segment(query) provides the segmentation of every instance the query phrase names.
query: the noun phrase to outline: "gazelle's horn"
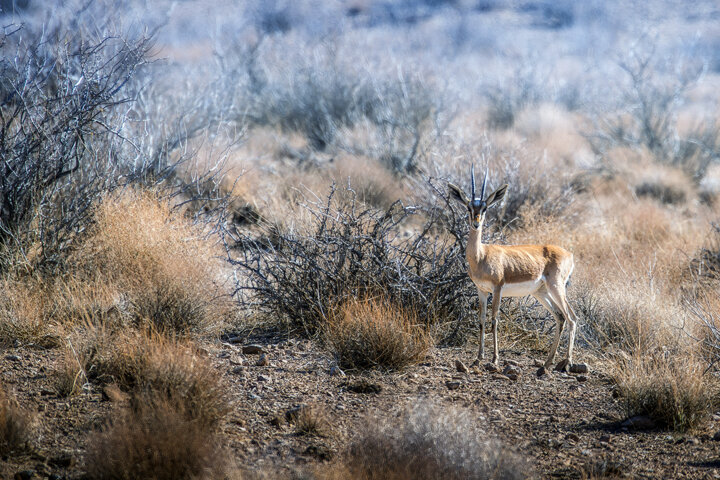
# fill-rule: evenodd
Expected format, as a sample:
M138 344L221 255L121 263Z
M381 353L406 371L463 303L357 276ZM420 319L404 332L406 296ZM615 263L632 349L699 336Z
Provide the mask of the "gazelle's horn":
M475 200L475 181L474 166L474 162L471 167L471 200Z
M485 192L488 175L488 173L487 169L486 169L483 181L481 194L480 199L483 200L485 199Z

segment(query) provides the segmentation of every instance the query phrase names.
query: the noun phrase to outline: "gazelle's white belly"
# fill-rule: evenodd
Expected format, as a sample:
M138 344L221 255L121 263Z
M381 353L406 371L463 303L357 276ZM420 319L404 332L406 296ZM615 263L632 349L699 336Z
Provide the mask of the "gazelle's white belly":
M542 287L544 280L543 275L537 278L529 281L513 283L507 283L503 285L501 292L501 297L517 297L526 296L535 293ZM491 282L476 281L475 284L481 291L488 293L493 293L494 287Z

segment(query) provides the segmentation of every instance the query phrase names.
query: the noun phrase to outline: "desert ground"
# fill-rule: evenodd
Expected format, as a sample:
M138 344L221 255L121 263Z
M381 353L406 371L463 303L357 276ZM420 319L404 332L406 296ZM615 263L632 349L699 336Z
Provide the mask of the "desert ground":
M51 8L36 1L2 0L0 77L0 479L291 479L720 478L720 57L720 7L714 1L676 2L460 0L260 1L64 1ZM490 294L482 338L479 296L469 271L490 271L527 279L534 261L546 277L558 251L556 245L572 253L572 273L566 286L569 311L551 313L532 296L503 296L494 322ZM483 209L479 236L467 203L473 185L491 205ZM488 245L541 245L482 256L473 237ZM573 318L577 324L572 362L564 368ZM543 368L559 328L564 321L557 356ZM497 326L499 357L493 364L493 323Z

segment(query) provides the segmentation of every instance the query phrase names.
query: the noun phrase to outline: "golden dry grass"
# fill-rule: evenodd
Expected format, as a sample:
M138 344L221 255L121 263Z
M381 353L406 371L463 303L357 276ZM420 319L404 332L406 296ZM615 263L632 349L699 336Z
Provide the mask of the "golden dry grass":
M703 364L691 354L668 351L653 355L640 354L630 356L617 364L614 375L624 412L627 416L646 415L653 419L659 426L682 432L701 425L712 413L718 405L718 383L708 375Z
M160 480L183 479L208 479L223 477L224 462L215 433L199 423L189 420L185 412L180 411L173 405L154 404L143 406L136 410L123 410L118 412L104 430L91 436L85 460L85 468L89 477L101 480L124 480L143 478Z
M167 330L179 333L215 331L229 316L229 300L213 267L215 251L210 242L203 240L200 232L178 215L173 214L168 204L145 192L125 192L119 195L108 196L97 209L95 229L71 260L90 285L97 283L113 285L119 296L125 296L132 308L135 322L148 324L159 330Z
M135 405L160 403L170 405L190 416L193 421L209 427L216 426L227 411L228 407L222 383L209 362L196 355L191 345L162 335L135 331L111 331L93 327L76 332L68 342L65 360L55 373L56 388L67 394L76 391L79 379L105 385L113 384L131 394Z
M17 453L21 452L27 448L33 432L33 424L31 415L26 411L22 409L15 398L7 393L3 385L0 384L0 456L5 456L13 453Z
M372 368L397 369L420 362L425 356L433 341L420 322L417 313L408 311L384 299L367 298L365 299L348 299L337 307L331 314L323 333L324 341L341 366L348 369L368 369Z

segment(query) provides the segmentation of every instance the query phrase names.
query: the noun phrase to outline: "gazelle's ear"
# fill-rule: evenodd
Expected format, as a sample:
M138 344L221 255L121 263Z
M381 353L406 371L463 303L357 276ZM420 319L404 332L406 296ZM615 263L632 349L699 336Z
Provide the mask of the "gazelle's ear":
M489 195L486 200L487 207L489 207L496 203L499 203L504 197L507 191L508 184L504 184Z
M457 186L451 183L448 183L448 187L450 192L450 196L454 198L463 204L463 205L468 206L469 200L466 194Z

